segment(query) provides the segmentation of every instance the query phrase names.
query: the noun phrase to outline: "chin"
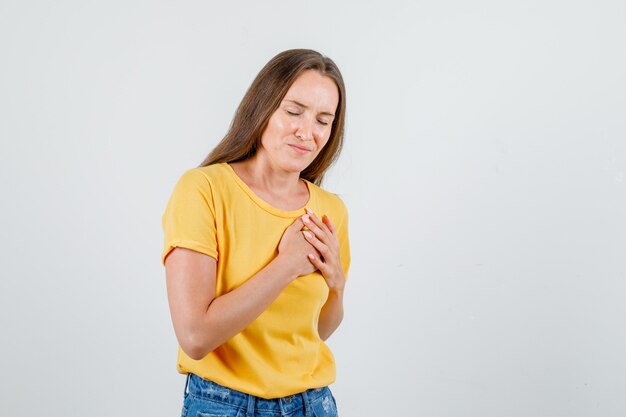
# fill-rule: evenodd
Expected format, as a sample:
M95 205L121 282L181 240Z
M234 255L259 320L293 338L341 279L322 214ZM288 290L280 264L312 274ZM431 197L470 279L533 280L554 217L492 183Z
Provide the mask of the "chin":
M291 166L289 170L292 172L298 172L298 175L308 167L308 164L295 164Z
M285 161L281 164L281 168L289 172L296 172L300 173L306 169L310 164L310 161L296 161L292 160L290 161Z

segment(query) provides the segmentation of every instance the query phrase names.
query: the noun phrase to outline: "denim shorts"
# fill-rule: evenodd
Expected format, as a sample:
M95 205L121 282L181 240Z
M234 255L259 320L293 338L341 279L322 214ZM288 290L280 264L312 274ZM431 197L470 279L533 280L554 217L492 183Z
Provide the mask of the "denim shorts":
M300 417L304 416L317 417L337 417L337 411L335 399L328 387L310 389L300 393L284 397L272 399L265 399L225 387L214 382L202 379L194 374L188 374L184 392L184 399L181 417Z

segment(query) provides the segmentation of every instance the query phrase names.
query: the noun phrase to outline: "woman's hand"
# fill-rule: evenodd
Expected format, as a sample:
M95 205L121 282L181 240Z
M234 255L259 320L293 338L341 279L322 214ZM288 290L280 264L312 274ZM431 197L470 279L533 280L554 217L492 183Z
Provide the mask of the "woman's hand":
M309 258L312 264L319 269L325 279L330 291L342 292L345 286L345 277L340 260L340 248L336 230L332 224L328 216L324 215L321 222L311 210L307 208L307 213L300 218L310 230L301 232L309 243L319 252L309 254Z
M310 254L315 254L318 258L320 255L314 246L305 239L302 230L304 226L302 220L298 217L293 224L286 229L279 243L278 250L280 257L284 257L284 261L287 263L288 267L296 276L300 276L310 274L316 271L317 267L313 264L308 256Z

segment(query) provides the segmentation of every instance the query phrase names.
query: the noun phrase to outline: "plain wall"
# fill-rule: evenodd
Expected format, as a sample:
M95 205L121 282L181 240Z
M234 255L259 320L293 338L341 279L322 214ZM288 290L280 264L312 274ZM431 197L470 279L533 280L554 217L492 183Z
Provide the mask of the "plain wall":
M0 416L174 416L180 413L184 378L175 371L177 345L170 320L160 256L162 244L161 216L175 182L185 170L198 164L226 132L237 105L257 72L276 53L293 47L313 48L333 58L342 70L349 90L345 151L327 178L325 189L341 194L350 211L352 265L346 294L344 323L328 341L337 359L338 379L332 386L342 416L610 417L626 415L626 179L626 4L622 1L499 1L383 2L349 1L282 2L128 1L0 1L0 184L1 188L0 371Z

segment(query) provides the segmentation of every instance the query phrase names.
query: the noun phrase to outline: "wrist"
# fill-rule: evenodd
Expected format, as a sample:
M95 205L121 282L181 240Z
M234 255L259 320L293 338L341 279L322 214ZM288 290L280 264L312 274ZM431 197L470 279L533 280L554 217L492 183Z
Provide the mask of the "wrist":
M288 283L294 280L299 276L293 265L293 263L289 262L286 258L280 254L275 258L274 258L270 264L275 268L276 272L285 278L288 282Z
M337 286L329 288L329 295L334 295L339 297L343 297L344 291L345 286Z
M339 272L330 280L328 280L329 284L329 290L331 293L335 293L339 295L343 295L346 280L343 271Z

